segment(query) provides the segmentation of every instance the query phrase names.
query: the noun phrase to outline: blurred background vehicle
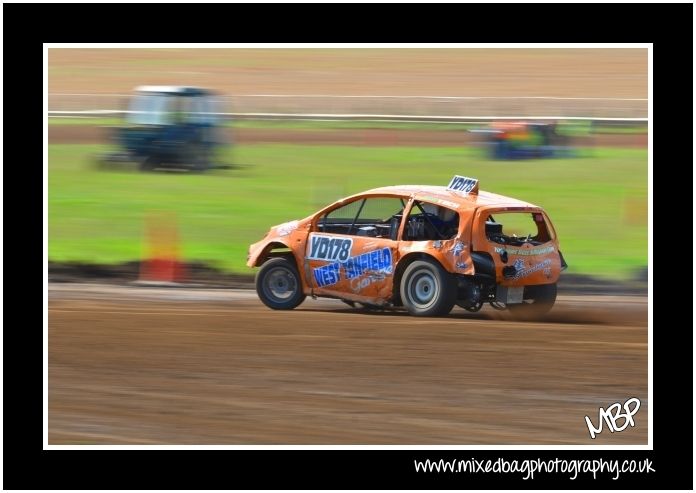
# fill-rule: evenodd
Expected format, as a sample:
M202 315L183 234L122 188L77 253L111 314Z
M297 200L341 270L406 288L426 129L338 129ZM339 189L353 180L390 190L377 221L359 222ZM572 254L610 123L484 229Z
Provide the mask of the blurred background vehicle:
M569 136L561 133L557 122L501 121L491 122L488 128L471 130L472 132L484 134L486 138L484 143L492 160L502 160L529 159L560 157L573 157L574 153Z
M216 154L220 147L229 143L220 128L220 119L214 92L202 88L182 86L140 86L135 88L135 94L131 100L125 118L125 125L111 128L113 141L120 149L100 157L100 161L105 163L124 162L136 162L142 171L150 171L159 168L172 168L187 169L201 172L222 166L216 163Z

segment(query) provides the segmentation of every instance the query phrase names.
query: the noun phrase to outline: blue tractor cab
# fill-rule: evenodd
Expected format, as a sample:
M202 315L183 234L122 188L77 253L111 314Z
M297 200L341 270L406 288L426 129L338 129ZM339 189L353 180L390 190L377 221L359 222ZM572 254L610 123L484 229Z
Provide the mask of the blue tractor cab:
M180 86L140 86L135 89L135 95L130 102L126 113L125 124L115 129L114 141L123 151L108 156L106 161L129 161L138 163L140 169L146 171L158 168L178 168L202 171L215 167L214 163L216 152L227 143L221 124L218 97L212 92L203 88Z

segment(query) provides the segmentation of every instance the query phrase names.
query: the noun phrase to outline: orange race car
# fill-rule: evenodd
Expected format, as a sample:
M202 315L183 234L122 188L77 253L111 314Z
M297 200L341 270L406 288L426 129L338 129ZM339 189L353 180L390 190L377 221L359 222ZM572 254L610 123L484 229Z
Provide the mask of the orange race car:
M302 220L291 221L271 228L262 240L250 246L247 261L249 267L261 267L256 276L256 290L262 302L273 309L294 309L308 296L338 298L353 306L357 303L369 308L403 306L414 316L435 316L448 314L455 304L471 312L479 311L485 302L524 318L542 315L551 309L556 299L556 284L560 274L566 267L552 223L542 208L519 200L479 190L478 180L455 175L448 186L393 186L374 189L345 198Z

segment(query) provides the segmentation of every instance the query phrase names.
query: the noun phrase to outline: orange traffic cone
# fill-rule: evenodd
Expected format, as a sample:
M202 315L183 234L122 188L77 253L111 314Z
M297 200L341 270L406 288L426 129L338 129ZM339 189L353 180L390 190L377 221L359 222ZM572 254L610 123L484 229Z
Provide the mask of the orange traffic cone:
M179 245L175 214L163 212L155 212L147 215L145 219L146 256L141 262L139 280L147 282L174 283L183 281L185 277L184 266L179 259Z

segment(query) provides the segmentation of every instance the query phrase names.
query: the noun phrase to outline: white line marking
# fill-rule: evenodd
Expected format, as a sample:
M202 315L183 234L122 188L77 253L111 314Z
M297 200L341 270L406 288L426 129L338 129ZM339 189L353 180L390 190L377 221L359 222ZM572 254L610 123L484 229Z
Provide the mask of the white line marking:
M648 101L648 98L628 98L606 97L561 97L539 96L444 96L422 95L340 95L306 94L239 94L235 95L224 95L220 98L227 99L246 97L271 98L326 98L357 99L361 98L374 99L424 99L465 100L566 100L591 101ZM116 97L129 97L133 94L78 93L50 93L49 97L57 96Z
M456 116L434 115L400 115L366 114L336 114L286 113L215 113L215 115L221 116L261 118L296 119L304 119L308 120L317 119L350 120L391 119L391 121L402 121L407 120L424 122L429 121L438 122L468 120L486 121L491 120L566 120L644 122L648 121L648 117L601 117L579 116L535 116L531 115L523 116ZM77 115L90 114L95 115L122 114L128 112L120 110L81 110L77 111L48 111L49 116L54 115Z

